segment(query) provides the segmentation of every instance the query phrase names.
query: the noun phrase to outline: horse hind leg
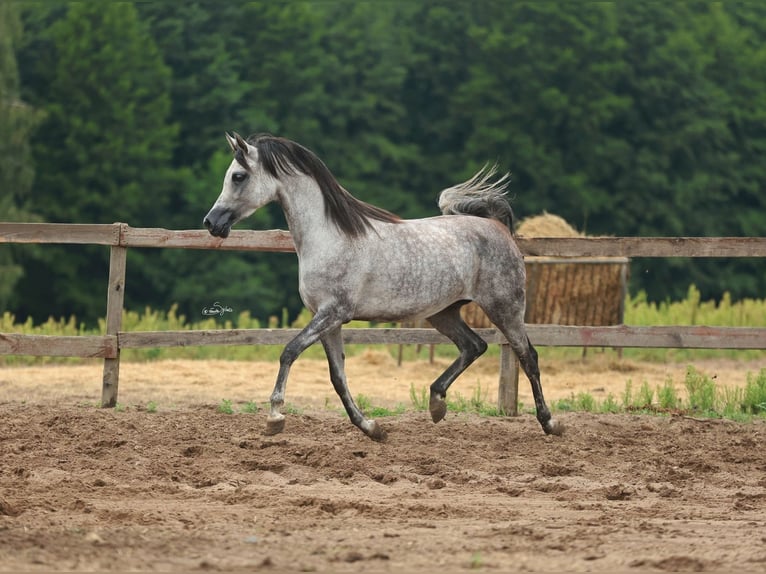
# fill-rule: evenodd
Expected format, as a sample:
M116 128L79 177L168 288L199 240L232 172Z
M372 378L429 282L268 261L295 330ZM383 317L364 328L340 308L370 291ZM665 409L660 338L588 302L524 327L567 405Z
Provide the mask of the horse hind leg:
M429 409L432 419L436 423L443 419L447 412L446 393L449 387L463 371L487 350L487 343L466 324L460 316L459 310L466 302L458 302L428 318L429 323L441 333L448 337L460 349L460 356L430 385L430 392Z
M553 419L544 398L540 377L538 355L527 335L523 320L523 309L499 304L495 306L482 306L489 319L497 326L507 339L510 346L519 359L519 363L530 382L536 407L536 417L546 434L561 435L565 431L563 426L558 420Z
M557 419L553 419L544 399L540 377L537 352L524 331L524 337L526 340L526 352L522 351L524 345L512 346L517 354L520 363L531 384L536 407L537 418L543 429L546 434L552 434L558 436L562 435L564 431L563 425Z

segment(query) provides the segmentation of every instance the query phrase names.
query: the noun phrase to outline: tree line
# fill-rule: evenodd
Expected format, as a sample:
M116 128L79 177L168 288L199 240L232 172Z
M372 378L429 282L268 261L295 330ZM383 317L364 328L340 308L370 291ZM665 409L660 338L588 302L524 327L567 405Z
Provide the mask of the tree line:
M126 222L135 227L196 228L217 196L230 158L223 131L268 132L289 137L314 150L353 195L406 217L436 215L436 195L491 160L512 173L510 196L518 219L545 211L559 215L585 233L633 236L764 236L766 227L766 5L761 3L551 2L457 2L424 0L416 3L277 2L97 3L0 3L0 216L3 220L96 223ZM174 303L191 319L215 300L258 317L301 310L293 255L130 250L125 306L167 309ZM0 307L24 317L70 316L92 323L103 314L109 250L84 246L3 246L0 250ZM763 260L704 260L664 259L633 262L630 292L646 291L650 300L679 299L694 282L705 297L764 297L766 272ZM257 213L240 228L285 228L279 209L272 206Z

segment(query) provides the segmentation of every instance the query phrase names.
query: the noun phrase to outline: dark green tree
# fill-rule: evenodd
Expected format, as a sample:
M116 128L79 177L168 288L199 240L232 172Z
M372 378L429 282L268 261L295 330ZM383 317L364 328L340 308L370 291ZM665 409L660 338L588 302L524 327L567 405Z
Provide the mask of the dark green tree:
M766 234L763 193L766 174L755 159L763 149L766 108L755 87L764 85L764 51L748 30L735 22L722 7L705 3L685 4L634 3L617 5L620 34L630 48L624 55L628 71L618 88L635 102L616 127L630 147L629 162L610 182L621 203L601 216L604 221L611 219L618 233L628 235L714 236ZM663 259L640 263L644 272L636 274L635 288L644 288L653 299L682 297L689 283L696 283L705 298L720 296L726 289L736 297L761 293L766 285L763 263L731 260L698 260Z
M407 217L422 215L424 211L418 203L418 195L424 190L416 189L410 175L422 168L422 158L416 144L408 138L410 131L403 96L408 71L412 66L411 39L407 29L414 8L405 4L391 4L384 10L373 4L360 3L351 5L333 4L323 5L319 44L323 71L321 83L324 105L314 108L321 130L318 150L329 165L353 193L359 197ZM430 214L436 213L436 190L431 190Z
M612 203L607 179L625 154L624 143L604 131L631 102L629 98L615 94L614 88L622 72L625 44L617 35L613 6L606 4L589 4L520 2L511 4L484 4L478 7L474 25L468 30L472 39L469 76L457 89L452 117L472 128L465 141L464 152L475 165L495 159L513 173L513 192L519 217L546 210L561 215L579 228L589 227L595 210L609 208Z
M178 129L168 123L170 71L163 63L155 45L131 4L71 3L63 13L58 5L43 13L34 13L43 40L31 42L20 54L30 69L29 100L46 112L46 119L34 136L32 149L37 169L36 182L31 195L35 210L45 221L101 223L125 221L135 226L157 226L165 222L175 181L170 163ZM100 248L70 248L49 246L23 263L27 272L18 289L24 296L18 306L21 313L43 318L48 314L71 315L90 321L103 314L105 296L101 279L106 275L107 250ZM128 293L142 299L152 292L151 273L144 273ZM140 267L140 254L134 255L134 263Z
M464 154L466 139L473 131L473 119L461 111L455 102L457 90L468 80L470 67L477 55L469 35L474 9L470 3L456 2L448 3L429 0L415 4L417 9L408 19L404 27L409 37L410 55L407 74L402 86L402 104L406 110L405 126L407 130L404 138L416 146L418 163L407 173L413 191L417 196L422 216L436 213L435 200L439 191L461 180L477 165ZM494 152L486 159L492 161L497 156Z
M32 217L28 210L28 198L33 179L33 171L29 147L30 132L40 119L40 114L21 99L15 50L21 39L21 24L17 5L8 2L0 4L0 215L4 221L29 221ZM10 246L4 246L0 251L0 311L5 309L14 287L23 274L23 268L18 263Z
M174 162L176 167L204 170L211 156L220 149L224 131L243 128L238 125L238 111L243 105L246 93L252 81L242 69L240 61L236 56L246 48L247 37L231 33L231 28L238 20L242 7L240 3L222 3L208 1L185 2L181 11L174 3L143 2L135 4L140 17L146 23L166 65L172 70L171 91L171 121L179 126L179 140L175 149Z

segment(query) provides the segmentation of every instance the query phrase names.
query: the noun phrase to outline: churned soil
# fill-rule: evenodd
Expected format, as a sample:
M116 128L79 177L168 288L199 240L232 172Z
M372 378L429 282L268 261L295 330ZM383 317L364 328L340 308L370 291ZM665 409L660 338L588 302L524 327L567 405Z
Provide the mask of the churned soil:
M385 443L372 442L349 423L327 381L326 366L318 361L298 361L287 391L291 407L283 434L264 436L265 412L243 413L244 401L266 399L273 383L274 364L177 361L122 365L119 409L99 409L99 365L1 368L0 381L0 571L153 571L448 572L468 570L507 571L766 571L766 423L745 424L680 416L560 414L567 431L562 437L545 436L533 416L488 417L449 411L444 421L433 424L427 413L412 411L377 419L389 434ZM670 365L601 365L597 360L549 365L542 372L549 400L579 391L619 394L628 376L636 383L666 380ZM408 403L408 390L446 366L423 361L397 366L375 355L348 359L353 394L366 394L374 405ZM468 397L476 386L486 385L491 403L497 364L490 363L464 375L453 388ZM755 366L716 362L698 367L742 385ZM235 412L229 415L219 410L220 399L230 400ZM522 377L522 400L528 405L526 382Z

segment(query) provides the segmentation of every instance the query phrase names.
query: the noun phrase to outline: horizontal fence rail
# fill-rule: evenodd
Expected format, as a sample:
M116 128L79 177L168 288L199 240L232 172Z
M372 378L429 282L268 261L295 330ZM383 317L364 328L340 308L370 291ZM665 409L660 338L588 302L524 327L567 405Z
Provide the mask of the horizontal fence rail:
M29 335L10 333L0 333L0 354L9 355L51 356L70 357L97 358L116 358L118 354L118 337L114 335L92 336L63 336L41 335Z
M290 233L283 230L246 230L232 231L227 239L213 237L205 230L169 230L161 228L134 228L124 223L102 224L0 223L0 243L98 244L124 247L206 249L254 251L294 252L294 245ZM523 254L531 256L572 257L598 257L665 258L682 257L697 258L720 257L766 257L766 237L602 237L528 238L518 235L517 242Z
M81 244L119 245L122 224L76 224L26 223L0 223L0 244L4 243Z
M616 347L708 349L766 349L766 329L756 328L694 326L688 327L663 326L641 327L624 326L590 327L528 324L526 328L530 339L535 346L586 347ZM287 343L300 333L300 329L228 329L224 330L120 332L118 336L120 349L127 349L218 345L281 345ZM345 344L452 344L450 340L433 329L425 328L343 328L342 333ZM505 337L494 328L474 329L488 344L507 344Z
M280 252L288 253L296 251L290 233L282 230L234 231L225 239L212 237L206 230L170 230L159 228L134 228L124 223L101 224L0 223L0 244L89 244L109 246L111 250L107 297L106 334L99 336L49 336L0 333L0 354L104 358L102 406L116 405L119 374L120 349L220 345L283 345L297 335L298 329L259 329L193 330L153 332L121 332L127 248L166 248ZM766 349L766 328L690 326L632 326L622 325L598 327L528 324L529 339L537 346L733 349ZM519 235L517 242L523 254L531 259L545 257L574 262L587 258L608 257L636 258L711 257L766 257L766 237L612 237L526 238ZM390 328L356 329L343 329L344 342L348 344L452 344L434 329L412 328ZM503 336L492 328L476 330L487 343L501 345L499 403L502 411L515 414L518 372Z
M115 335L89 336L64 336L0 334L0 354L43 356L61 356L95 358L117 358L118 350L127 349L235 345L284 345L299 333L300 329L265 329L240 329L119 332ZM766 349L766 329L741 327L675 326L660 326L638 327L622 325L615 326L593 327L529 324L527 330L531 341L536 346L581 347L715 349ZM433 329L425 328L347 328L342 331L345 344L452 344L450 340ZM489 344L507 344L505 337L494 328L474 329Z
M639 258L643 257L654 258L667 258L680 257L697 258L720 257L728 258L735 257L766 257L766 238L757 237L595 237L553 238L525 238L520 236L516 239L522 252L527 255L566 257L594 257L598 256Z

